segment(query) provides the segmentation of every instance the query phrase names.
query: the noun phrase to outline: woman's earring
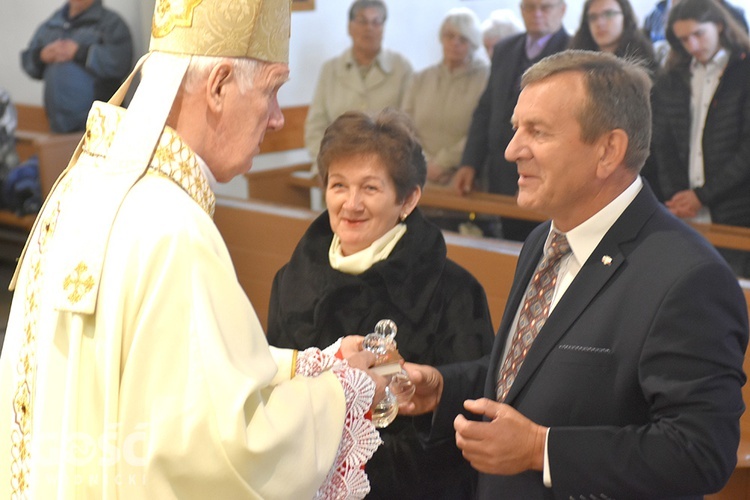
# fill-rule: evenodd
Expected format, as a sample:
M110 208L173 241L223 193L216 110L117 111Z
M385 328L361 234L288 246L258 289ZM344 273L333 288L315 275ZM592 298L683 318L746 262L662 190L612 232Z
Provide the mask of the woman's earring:
M408 214L406 213L402 213L400 219L401 223L402 221L403 223L408 216Z

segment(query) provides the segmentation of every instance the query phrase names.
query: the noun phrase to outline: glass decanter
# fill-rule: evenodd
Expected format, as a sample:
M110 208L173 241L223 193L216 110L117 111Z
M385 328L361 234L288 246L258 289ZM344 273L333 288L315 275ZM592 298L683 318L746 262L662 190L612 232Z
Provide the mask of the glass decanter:
M415 391L414 386L400 364L401 357L398 353L395 338L397 331L397 325L391 320L385 319L378 322L375 327L373 333L368 334L363 341L363 348L376 354L377 358L374 370L387 378L389 382L385 390L386 395L373 409L372 421L376 428L383 428L388 426L397 416L399 404L407 402L411 399Z

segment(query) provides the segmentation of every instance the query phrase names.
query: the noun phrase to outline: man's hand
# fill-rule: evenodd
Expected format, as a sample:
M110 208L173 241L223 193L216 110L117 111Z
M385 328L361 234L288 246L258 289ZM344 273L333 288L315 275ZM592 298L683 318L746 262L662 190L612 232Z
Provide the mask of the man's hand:
M703 206L702 204L693 190L685 190L678 192L669 200L665 202L665 204L672 214L681 218L688 218L695 217Z
M450 169L444 169L440 166L431 162L427 162L427 180L439 184L446 184L451 178L454 172Z
M473 188L473 185L476 172L472 167L464 165L458 168L453 178L453 185L456 191L460 195L465 195L471 192Z
M78 48L78 43L69 39L58 39L45 46L40 53L40 60L46 64L49 64L65 62L72 60Z
M462 450L464 458L477 470L484 473L499 475L508 475L520 473L529 470L543 470L544 450L547 428L537 425L510 406L486 398L465 401L464 406L470 412L492 418L490 422L471 421L459 414L454 421L457 446Z
M61 44L60 45L61 40L58 39L48 44L41 50L40 55L40 60L46 64L50 64L58 62L59 55Z
M58 62L67 62L73 60L77 51L78 51L79 45L78 43L71 39L63 39L59 40L60 44Z
M443 389L443 378L439 371L433 367L426 365L422 365L406 362L403 366L415 388L415 393L410 401L399 406L399 414L413 416L424 414L435 410L439 404Z

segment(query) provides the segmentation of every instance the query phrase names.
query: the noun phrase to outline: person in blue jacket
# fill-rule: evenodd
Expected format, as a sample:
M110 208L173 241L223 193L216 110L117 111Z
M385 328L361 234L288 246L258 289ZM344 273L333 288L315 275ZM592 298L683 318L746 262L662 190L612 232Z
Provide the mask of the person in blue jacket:
M108 100L129 73L132 65L133 51L132 37L128 26L118 14L104 7L101 0L70 0L58 10L37 29L28 46L21 54L22 67L30 77L44 81L44 105L52 132L65 133L84 130L89 109L95 100Z

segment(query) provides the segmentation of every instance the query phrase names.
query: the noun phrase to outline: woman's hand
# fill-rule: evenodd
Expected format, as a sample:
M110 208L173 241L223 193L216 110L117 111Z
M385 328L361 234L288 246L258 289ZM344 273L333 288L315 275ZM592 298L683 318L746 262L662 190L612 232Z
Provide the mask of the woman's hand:
M343 358L343 359L347 359L351 356L362 350L362 345L364 338L363 336L355 335L351 335L343 338L340 345L339 350Z

